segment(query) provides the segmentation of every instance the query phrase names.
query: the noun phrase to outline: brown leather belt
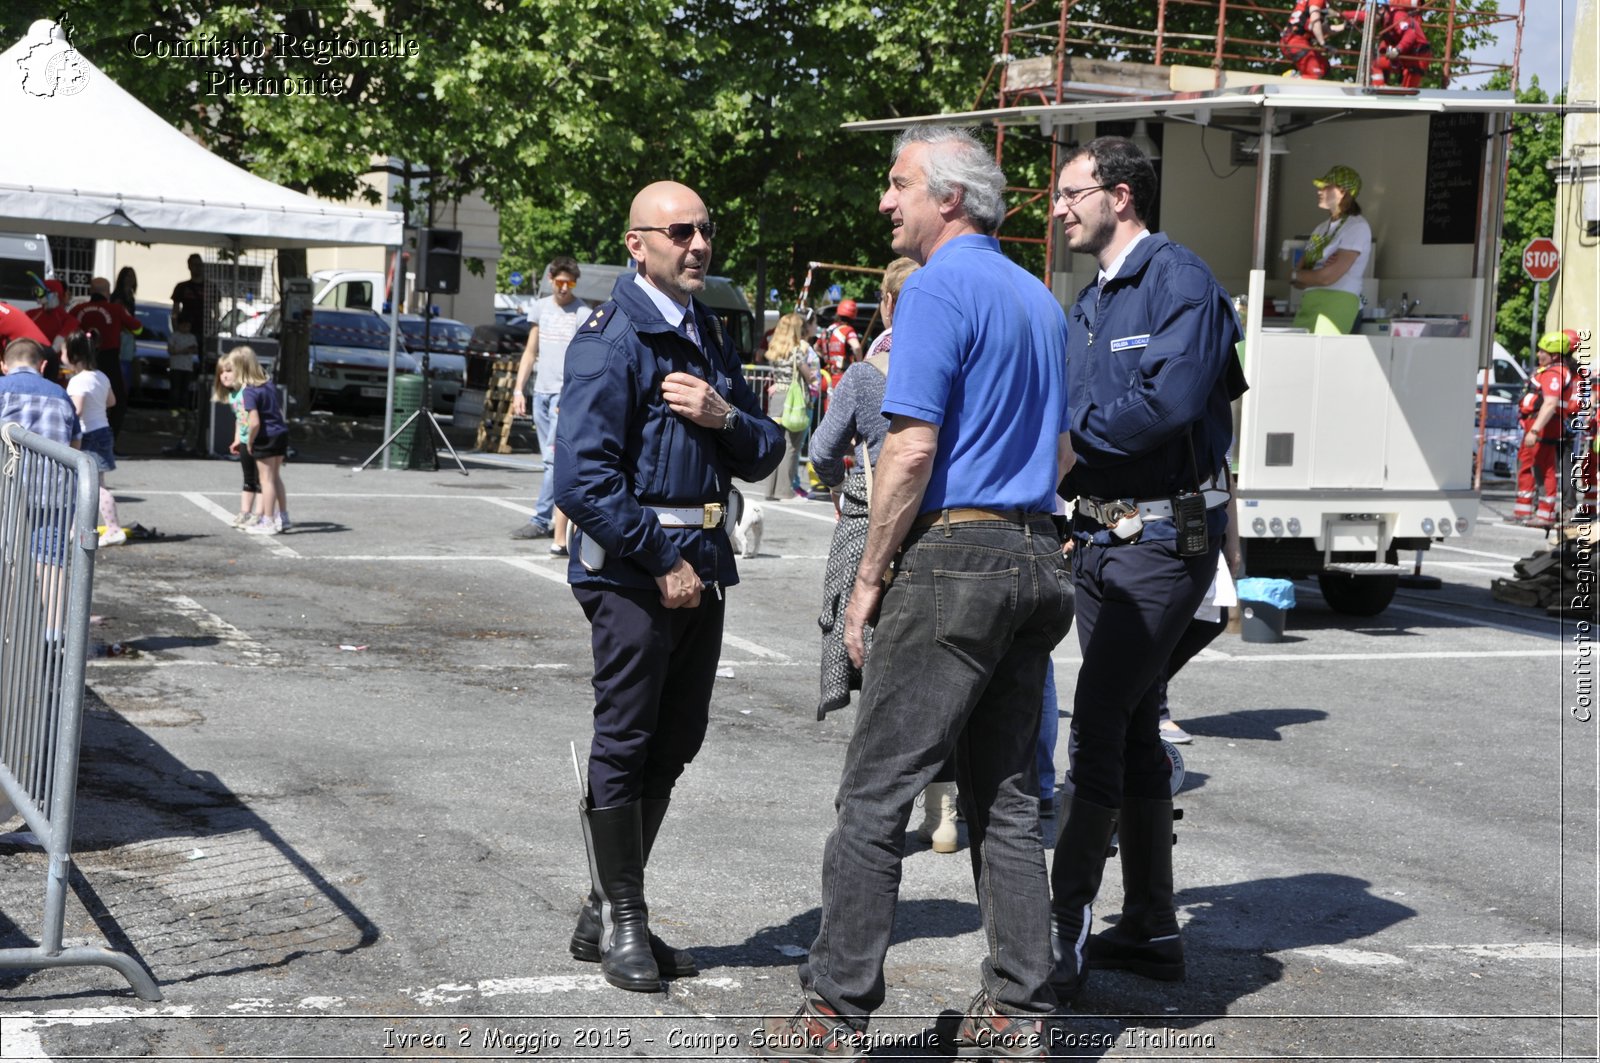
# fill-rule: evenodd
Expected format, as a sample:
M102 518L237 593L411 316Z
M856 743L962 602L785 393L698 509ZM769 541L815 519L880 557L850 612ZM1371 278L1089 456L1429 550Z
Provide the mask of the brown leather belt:
M1052 518L1050 513L1028 513L1018 510L1001 511L979 508L964 507L926 512L914 518L912 529L921 529L943 524L951 525L979 521L998 521L1022 525Z

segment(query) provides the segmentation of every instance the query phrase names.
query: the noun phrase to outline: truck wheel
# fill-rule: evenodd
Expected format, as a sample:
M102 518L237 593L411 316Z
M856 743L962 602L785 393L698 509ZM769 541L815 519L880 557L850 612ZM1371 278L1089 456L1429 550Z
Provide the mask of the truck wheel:
M1391 603L1398 585L1398 574L1359 576L1338 572L1319 572L1318 577L1319 588L1330 608L1344 615L1367 617L1381 614Z

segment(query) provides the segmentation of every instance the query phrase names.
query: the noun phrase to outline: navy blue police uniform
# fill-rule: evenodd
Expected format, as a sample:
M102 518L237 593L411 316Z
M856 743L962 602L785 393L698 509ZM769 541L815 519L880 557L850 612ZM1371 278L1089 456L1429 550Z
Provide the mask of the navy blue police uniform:
M1052 987L1063 1004L1080 994L1089 968L1111 966L1166 980L1183 978L1185 966L1173 899L1170 769L1159 736L1160 706L1156 683L1213 579L1226 527L1229 479L1224 464L1231 435L1231 401L1246 389L1235 351L1242 332L1227 296L1200 258L1159 234L1149 234L1130 247L1115 277L1082 291L1068 316L1068 387L1071 437L1078 459L1061 492L1075 500L1072 558L1082 658L1073 703L1069 774L1060 791L1068 807L1057 836L1051 874ZM1092 912L1113 831L1119 837L1124 887L1123 917L1111 930L1090 938Z
M1079 745L1068 788L1105 808L1118 808L1125 790L1136 797L1168 797L1168 765L1158 737L1159 713L1152 686L1212 581L1226 525L1227 479L1224 464L1232 433L1230 402L1245 390L1235 351L1242 331L1226 294L1201 259L1163 235L1153 233L1134 245L1115 278L1084 288L1068 316L1068 386L1072 441L1079 460L1066 479L1064 495L1080 499L1072 524L1079 638L1084 658L1074 698L1073 728ZM1181 557L1171 501L1180 493L1199 491L1205 499L1208 542L1203 553ZM1108 526L1128 507L1136 507L1143 530L1124 541Z
M741 374L739 360L718 319L695 299L689 307L702 348L683 325L670 325L631 273L617 281L611 299L595 310L568 346L557 440L555 503L575 524L567 578L591 625L594 660L595 724L589 764L590 798L595 808L666 797L703 742L723 625L723 591L739 581L725 520L733 478L760 481L776 467L785 451L782 429L767 417ZM662 379L675 371L706 379L739 413L731 427L704 428L673 412L661 394ZM699 607L670 609L661 604L656 577L667 574L681 558L688 560L705 585ZM605 560L592 568L583 561L598 546Z

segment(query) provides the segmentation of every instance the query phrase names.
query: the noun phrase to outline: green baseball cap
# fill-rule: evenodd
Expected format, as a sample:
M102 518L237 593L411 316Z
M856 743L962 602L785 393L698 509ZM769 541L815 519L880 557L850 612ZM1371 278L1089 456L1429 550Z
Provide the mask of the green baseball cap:
M1314 185L1319 189L1331 186L1336 187L1346 192L1353 197L1358 196L1362 186L1361 178L1353 168L1345 165L1335 165L1322 177L1314 180Z

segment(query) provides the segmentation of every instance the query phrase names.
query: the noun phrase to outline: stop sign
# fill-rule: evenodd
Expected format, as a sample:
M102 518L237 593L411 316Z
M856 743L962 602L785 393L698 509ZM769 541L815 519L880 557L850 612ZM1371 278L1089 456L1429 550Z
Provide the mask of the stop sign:
M1531 280L1542 283L1551 280L1560 268L1560 251L1551 239L1541 237L1530 241L1525 247L1522 258L1523 270Z

